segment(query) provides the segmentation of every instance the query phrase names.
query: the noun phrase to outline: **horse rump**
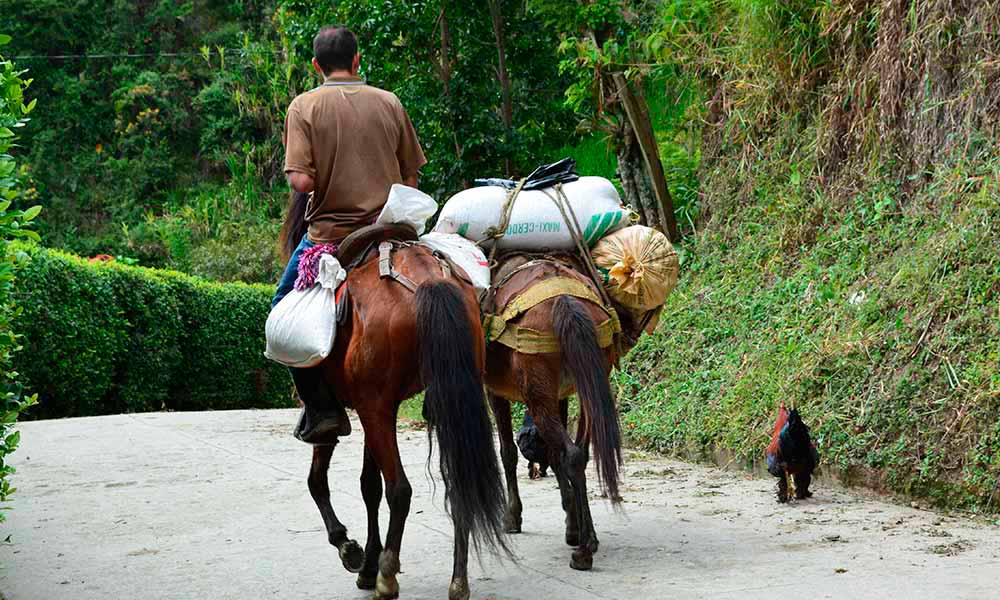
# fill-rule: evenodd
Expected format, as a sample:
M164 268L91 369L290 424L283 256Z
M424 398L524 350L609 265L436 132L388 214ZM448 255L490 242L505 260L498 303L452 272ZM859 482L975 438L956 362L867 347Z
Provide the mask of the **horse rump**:
M505 491L493 442L493 429L487 413L481 370L475 359L478 344L483 343L476 339L474 323L470 318L470 309L461 290L454 284L444 279L422 283L416 291L417 327L422 381L425 387L424 414L429 426L429 436L436 436L439 449L440 471L445 485L447 509L457 526L470 532L474 548L478 554L484 547L513 556L506 542L504 520L506 506Z

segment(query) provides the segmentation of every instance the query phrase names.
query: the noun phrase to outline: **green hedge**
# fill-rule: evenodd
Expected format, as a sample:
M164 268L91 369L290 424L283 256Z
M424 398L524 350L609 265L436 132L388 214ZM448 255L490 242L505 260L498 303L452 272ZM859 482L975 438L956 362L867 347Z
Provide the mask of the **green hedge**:
M31 417L61 417L161 410L195 410L290 406L290 379L283 368L263 358L264 326L273 289L269 286L213 283L174 272L128 266L113 262L94 262L65 253L32 245L19 248L31 258L17 276L16 301L23 308L15 328L23 335L24 350L16 356L16 366L28 387L39 394L39 405L31 410Z

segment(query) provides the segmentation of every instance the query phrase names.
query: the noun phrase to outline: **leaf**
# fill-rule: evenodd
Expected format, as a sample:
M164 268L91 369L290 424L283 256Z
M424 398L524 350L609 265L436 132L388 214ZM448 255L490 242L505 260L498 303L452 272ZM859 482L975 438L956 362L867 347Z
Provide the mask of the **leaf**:
M22 217L24 221L30 221L38 216L42 209L41 205L36 205L31 207L24 211Z
M4 34L0 34L0 46L8 44L12 39L13 38L9 35Z
M23 114L28 114L33 111L37 103L37 98L30 101L23 109Z

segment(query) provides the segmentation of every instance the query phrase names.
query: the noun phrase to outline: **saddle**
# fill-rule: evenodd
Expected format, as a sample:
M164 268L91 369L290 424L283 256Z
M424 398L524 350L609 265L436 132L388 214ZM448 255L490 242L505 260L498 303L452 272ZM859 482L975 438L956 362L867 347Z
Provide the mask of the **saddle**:
M598 339L601 347L610 347L621 330L617 314L612 307L604 305L597 284L581 273L577 261L570 255L549 256L516 254L505 257L499 264L494 284L483 301L484 327L488 343L497 342L523 354L555 353L559 351L559 341L554 335L521 326L513 322L525 312L547 300L564 295L580 298L602 307L608 318L597 326Z
M394 248L415 245L420 239L415 229L408 224L392 223L390 224L375 224L363 227L349 235L337 247L337 258L348 273L367 262L377 248L378 254L380 278L391 278L414 293L417 288L417 283L395 269L392 263L392 252ZM440 262L443 274L447 277L454 275L471 285L471 281L465 271L446 256L427 247L428 252ZM349 288L345 283L337 300L338 326L343 325L349 317L351 306L351 296Z
M337 258L348 272L362 263L373 248L384 242L396 240L395 241L409 242L418 240L417 231L410 226L405 224L373 224L361 228L347 236L338 246Z

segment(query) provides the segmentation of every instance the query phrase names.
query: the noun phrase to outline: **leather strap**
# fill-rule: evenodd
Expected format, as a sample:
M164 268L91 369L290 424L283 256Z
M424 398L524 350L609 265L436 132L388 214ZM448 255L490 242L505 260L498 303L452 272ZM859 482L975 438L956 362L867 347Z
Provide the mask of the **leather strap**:
M389 241L383 241L378 245L379 257L379 274L380 278L393 279L405 287L412 293L416 292L418 285L410 278L396 270L392 263L392 251L396 243ZM444 260L439 256L432 254L441 267L443 275L446 279L450 279L452 271L448 264L448 261ZM397 243L404 246L408 243Z
M509 323L528 310L549 299L564 295L575 297L600 305L610 318L597 325L599 345L603 348L610 346L614 343L616 335L622 331L617 312L609 306L604 306L599 296L588 286L578 279L556 276L540 281L511 300L499 315L489 314L484 315L484 329L488 342L497 342L523 354L555 353L559 351L560 347L559 341L554 334L540 331Z

